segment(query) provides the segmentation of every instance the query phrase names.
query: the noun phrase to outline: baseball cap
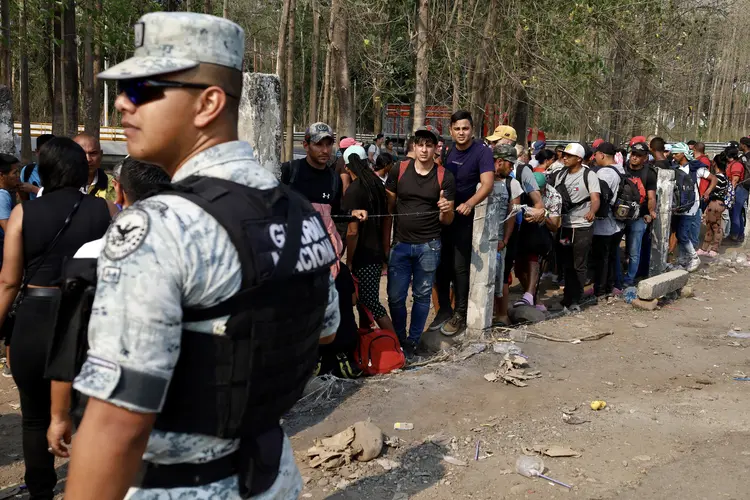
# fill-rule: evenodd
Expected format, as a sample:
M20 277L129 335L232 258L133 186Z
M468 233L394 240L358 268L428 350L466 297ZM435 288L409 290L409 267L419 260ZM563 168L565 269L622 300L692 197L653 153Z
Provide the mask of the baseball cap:
M546 147L546 142L542 140L536 140L532 145L533 154L535 155L539 153L540 151Z
M645 136L634 136L629 142L629 146L631 146L631 147L636 143L637 143L641 142L646 143L647 141Z
M135 51L132 57L99 74L98 78L108 80L138 79L187 70L196 67L202 63L209 63L242 71L245 35L243 29L235 23L223 18L202 14L183 12L155 12L146 14L135 23Z
M14 156L9 154L1 153L0 154L0 164L5 165L13 165L19 162L19 160Z
M725 146L725 148L739 148L739 143L736 141L729 141Z
M586 150L581 144L577 143L569 143L565 148L563 152L570 155L576 156L583 159L586 158Z
M611 143L603 141L595 147L595 152L599 152L613 157L616 153L616 147Z
M600 138L598 138L593 141L592 146L595 150L597 149L599 145L605 142L604 139Z
M354 145L349 147L344 151L343 156L345 164L348 165L349 161L351 155L357 155L361 160L365 160L367 158L367 154L362 146L358 145Z
M356 139L349 137L346 138L341 140L339 144L339 148L344 149L348 148L356 145L361 147L362 143L356 141Z
M330 126L322 122L316 122L308 127L306 130L304 139L306 143L318 143L327 138L333 139L334 135L333 131Z
M427 137L431 138L436 145L439 143L440 136L436 129L432 126L428 125L423 125L418 128L414 133L415 137Z
M514 128L510 126L506 125L500 125L494 130L493 134L485 138L489 141L494 142L503 139L507 139L513 141L517 141L517 134Z
M648 145L644 142L639 142L632 145L630 152L635 155L642 156L647 156L649 153L649 149Z
M515 147L508 144L499 144L494 146L492 150L493 158L497 159L501 159L515 163L518 159L517 152Z

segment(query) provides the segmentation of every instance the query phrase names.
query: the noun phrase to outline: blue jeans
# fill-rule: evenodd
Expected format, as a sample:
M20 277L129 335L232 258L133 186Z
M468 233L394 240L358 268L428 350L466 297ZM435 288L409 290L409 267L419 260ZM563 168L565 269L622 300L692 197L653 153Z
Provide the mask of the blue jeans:
M696 215L683 215L676 217L677 223L676 234L678 242L679 253L678 262L686 263L695 256L696 251L692 241L693 228L696 217L700 220L700 211Z
M441 247L441 241L437 239L423 244L398 243L392 248L389 260L387 293L390 311L396 333L402 343L407 340L406 329L407 312L406 307L406 300L410 283L412 283L413 304L411 314L411 324L409 330L408 340L416 346L421 338L429 312L432 288L436 270L440 261Z
M745 219L743 215L744 207L745 204L748 200L748 190L738 185L735 191L736 197L735 202L731 210L731 229L730 236L736 237L741 239L744 238L745 224Z
M625 287L633 286L636 278L639 267L641 255L641 250L647 225L642 217L636 220L628 221L626 225L626 250L629 256L629 262L628 269L623 281Z
M691 242L696 250L700 247L701 242L700 237L700 231L702 223L702 218L703 210L700 208L693 218L691 222Z

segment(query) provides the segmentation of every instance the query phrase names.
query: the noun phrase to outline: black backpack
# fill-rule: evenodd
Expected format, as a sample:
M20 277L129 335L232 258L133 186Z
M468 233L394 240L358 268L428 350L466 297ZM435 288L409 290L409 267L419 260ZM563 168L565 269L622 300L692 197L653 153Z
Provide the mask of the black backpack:
M696 184L692 176L678 168L674 168L676 181L674 190L673 213L677 215L687 215L695 203L696 199Z
M26 164L23 168L22 182L24 183L28 183L32 174L33 174L34 169L38 166L34 163Z
M640 206L644 199L644 194L633 179L622 174L612 165L602 168L610 168L619 176L620 182L618 192L614 197L615 201L613 205L611 205L614 218L621 221L634 220L638 219L640 215ZM609 191L609 187L604 181L600 183L600 188L604 183Z

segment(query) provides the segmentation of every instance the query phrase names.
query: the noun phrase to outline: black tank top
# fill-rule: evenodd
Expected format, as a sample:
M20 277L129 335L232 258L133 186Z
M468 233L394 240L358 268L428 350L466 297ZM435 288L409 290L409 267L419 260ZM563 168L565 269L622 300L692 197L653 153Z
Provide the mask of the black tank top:
M52 250L40 265L41 260L53 239L63 226L64 222L82 195L77 188L64 188L49 193L45 192L41 197L23 202L23 221L22 232L23 236L25 272L34 272L29 284L37 286L59 286L64 259L71 258L83 244L101 238L112 221L106 200L85 194L76 213Z

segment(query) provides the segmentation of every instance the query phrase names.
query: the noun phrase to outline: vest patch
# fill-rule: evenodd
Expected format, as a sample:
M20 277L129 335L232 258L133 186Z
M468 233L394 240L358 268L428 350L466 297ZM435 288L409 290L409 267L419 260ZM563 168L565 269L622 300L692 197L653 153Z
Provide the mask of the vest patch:
M302 222L302 245L300 249L299 257L295 269L299 274L326 267L336 260L336 254L329 236L318 215L313 215ZM268 226L268 235L276 248L270 252L274 265L278 263L286 238L286 225L274 223Z
M145 239L149 231L150 225L149 215L144 211L138 208L132 207L118 214L105 236L105 244L104 253L107 258L114 261L123 259L139 248Z

